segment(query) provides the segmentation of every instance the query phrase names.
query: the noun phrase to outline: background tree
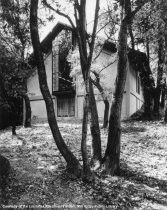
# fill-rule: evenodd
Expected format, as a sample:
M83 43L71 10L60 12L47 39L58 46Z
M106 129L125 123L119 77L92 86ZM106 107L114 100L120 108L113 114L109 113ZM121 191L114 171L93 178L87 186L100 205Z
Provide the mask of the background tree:
M149 64L151 67L153 75L154 75L155 85L154 89L150 90L145 88L144 94L152 98L153 104L153 111L150 107L146 106L145 107L147 111L146 115L148 111L151 113L150 117L159 118L160 116L160 108L164 108L164 98L165 93L166 85L164 74L164 69L165 71L164 64L165 64L164 60L165 50L164 52L165 38L165 24L161 14L164 9L163 5L161 1L149 1L144 5L143 9L138 12L134 19L132 26L134 41L136 48L138 48L138 46L142 47L145 51L147 55ZM145 102L149 101L147 96L145 101ZM148 105L151 106L151 103L144 103Z
M1 0L2 11L0 14L2 28L1 26L1 40L6 47L10 53L10 57L14 62L12 68L8 65L7 71L3 72L5 74L6 82L12 87L8 88L13 91L14 93L13 97L20 97L20 96L24 99L25 105L26 115L25 119L24 126L27 127L31 126L31 110L29 98L27 92L27 78L30 67L28 63L28 49L30 45L29 20L29 1L21 2L17 0L13 0L7 1Z

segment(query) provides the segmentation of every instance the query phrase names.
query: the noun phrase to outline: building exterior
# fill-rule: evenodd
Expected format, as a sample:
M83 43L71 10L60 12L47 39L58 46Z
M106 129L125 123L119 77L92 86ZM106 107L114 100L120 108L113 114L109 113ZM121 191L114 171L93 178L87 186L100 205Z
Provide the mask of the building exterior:
M67 61L66 57L69 51L67 49L75 45L75 34L70 27L61 23L58 23L54 28L51 33L49 33L42 43L42 48L45 55L45 63L47 78L48 85L53 99L56 117L70 118L68 117L82 118L83 112L84 86L82 85L82 81L81 77L78 73L72 79L70 76L70 65ZM122 118L126 118L142 107L143 101L142 87L141 86L138 72L132 68L130 64L128 64L128 70L126 83L124 93L122 108ZM29 96L31 101L32 117L43 118L47 118L45 103L41 94L39 87L38 76L37 71L35 66L34 70L27 82ZM106 90L110 104L112 103L115 88L117 73L117 61L115 61L101 72L101 82L103 86ZM107 42L103 45L103 49L98 58L96 64L102 66L107 66L108 63L112 55L116 52L116 48L114 44ZM103 118L104 112L104 104L100 93L95 86L94 90L97 103L99 118Z

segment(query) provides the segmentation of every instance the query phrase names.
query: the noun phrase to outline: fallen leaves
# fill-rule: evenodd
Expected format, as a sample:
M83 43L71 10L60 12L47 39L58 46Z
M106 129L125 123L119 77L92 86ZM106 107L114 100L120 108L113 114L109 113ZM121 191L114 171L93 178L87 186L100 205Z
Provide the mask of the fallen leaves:
M80 180L76 180L65 171L66 165L64 160L57 149L47 123L46 122L36 124L30 128L17 127L18 136L12 138L10 130L0 131L0 153L8 157L15 172L9 193L9 204L18 205L75 205L85 205L109 207L109 209L158 209L167 210L167 145L166 140L167 132L166 125L159 122L127 122L122 123L121 158L121 176L106 176L102 175L100 170L97 170L99 166L97 164L95 172L96 176L95 183L87 185ZM62 135L69 147L75 154L80 161L82 160L80 151L81 133L81 123L71 122L58 122ZM101 130L102 140L102 149L104 154L107 142L107 130ZM91 154L91 137L89 131L88 136L88 146Z

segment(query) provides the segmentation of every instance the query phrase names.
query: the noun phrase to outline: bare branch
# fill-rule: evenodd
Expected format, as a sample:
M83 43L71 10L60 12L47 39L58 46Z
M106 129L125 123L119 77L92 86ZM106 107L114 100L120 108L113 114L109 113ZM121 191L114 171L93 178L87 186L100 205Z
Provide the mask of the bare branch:
M111 62L100 70L99 73L100 73L108 67L116 62L116 58L113 62Z
M103 50L103 48L104 44L103 44L99 52L93 60L94 61L98 58ZM104 41L108 41L110 39L111 35L108 37L107 36L107 40Z
M96 0L96 6L95 10L94 23L92 35L92 39L90 45L90 51L88 59L88 64L91 65L92 58L93 54L93 52L95 41L96 34L98 22L98 20L99 8L100 10L99 5L100 0Z
M70 15L65 14L59 10L57 9L56 9L49 4L48 4L47 0L42 0L43 4L44 5L48 8L55 12L59 15L65 17L70 23L73 28L75 28L75 26L72 20L69 16Z

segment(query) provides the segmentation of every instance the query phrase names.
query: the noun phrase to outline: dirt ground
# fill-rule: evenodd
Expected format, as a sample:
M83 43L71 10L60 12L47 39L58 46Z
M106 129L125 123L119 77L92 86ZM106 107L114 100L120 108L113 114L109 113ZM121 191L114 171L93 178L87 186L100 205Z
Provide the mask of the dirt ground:
M119 177L115 176L113 177L102 175L100 169L96 174L96 178L95 183L89 184L85 184L79 179L77 180L65 171L66 166L64 160L57 149L53 139L47 122L40 122L33 124L32 128L17 127L17 136L12 136L9 128L0 132L0 153L9 159L12 167L12 172L10 185L8 189L8 204L0 207L2 209L117 209L122 210L126 209L143 210L167 210L167 125L159 122L122 122L122 129L121 156L121 167L122 171ZM80 148L81 136L81 123L66 121L58 122L63 137L68 145L82 163ZM102 147L104 152L107 140L107 130L101 130L102 140ZM91 144L91 137L89 131L88 142L88 148Z

